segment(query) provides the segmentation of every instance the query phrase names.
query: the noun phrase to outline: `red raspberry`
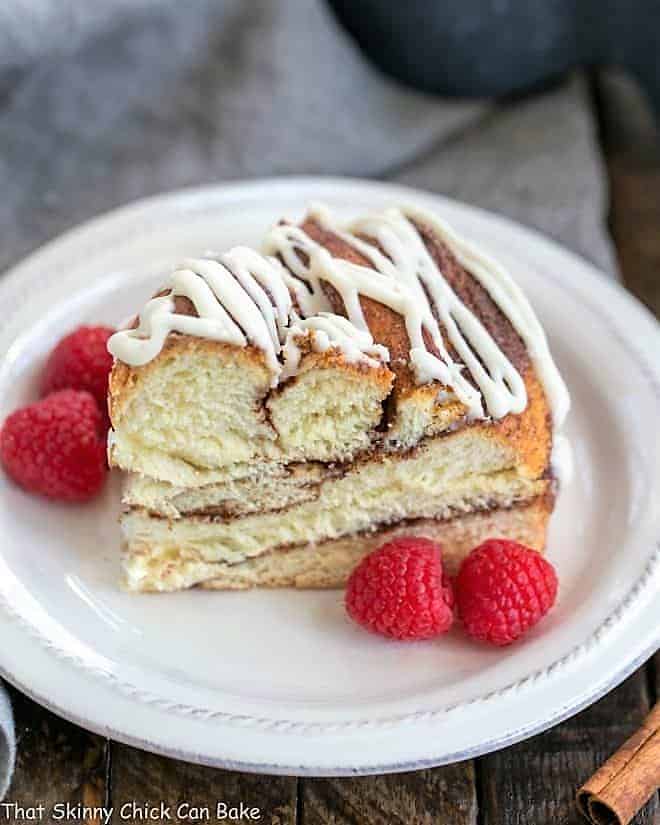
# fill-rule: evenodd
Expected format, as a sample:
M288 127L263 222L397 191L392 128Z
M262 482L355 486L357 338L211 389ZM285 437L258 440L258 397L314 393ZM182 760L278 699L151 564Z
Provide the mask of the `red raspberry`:
M401 640L427 639L447 631L453 622L453 595L450 582L444 574L440 546L429 539L413 536L397 538L366 556L352 573L348 581L345 599L347 612L355 621L370 631Z
M557 577L553 566L537 552L516 542L503 539L489 539L474 549L461 565L455 584L457 608L467 633L474 638L497 645L508 645L520 637L543 617L555 602L558 586Z
M45 396L55 391L67 388L89 391L93 396L102 412L107 410L108 379L113 360L107 349L107 340L114 330L101 326L82 326L60 340L48 357L42 377L41 394Z
M0 462L10 477L28 491L53 498L71 501L81 501L91 498L99 491L106 477L106 449L102 424L102 416L92 395L87 392L67 389L51 394L45 399L16 411L7 418L0 432Z

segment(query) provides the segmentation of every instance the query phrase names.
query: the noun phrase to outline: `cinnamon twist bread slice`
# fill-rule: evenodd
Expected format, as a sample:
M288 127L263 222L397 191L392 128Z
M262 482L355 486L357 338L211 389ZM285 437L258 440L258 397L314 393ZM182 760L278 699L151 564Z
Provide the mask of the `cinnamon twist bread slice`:
M488 530L543 548L556 485L551 458L570 401L550 355L543 330L519 288L502 268L432 215L412 208L390 209L343 225L317 207L300 224L282 223L273 228L264 242L264 256L241 246L217 258L186 261L128 329L117 332L108 345L115 358L110 384L110 462L127 471L122 521L124 582L130 590L164 591L197 585L232 588L251 586L332 586L343 583L351 565L378 540L407 529L440 537L453 564Z

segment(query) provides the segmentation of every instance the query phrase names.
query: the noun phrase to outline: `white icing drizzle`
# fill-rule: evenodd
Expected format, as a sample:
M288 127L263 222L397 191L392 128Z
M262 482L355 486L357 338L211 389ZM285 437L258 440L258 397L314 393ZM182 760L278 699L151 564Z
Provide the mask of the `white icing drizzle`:
M312 314L329 309L322 282L330 284L341 296L348 319L359 329L367 329L359 296L369 297L393 309L404 318L411 347L410 357L418 382L440 381L465 404L470 418L496 417L523 411L528 403L524 380L477 317L464 305L443 276L414 224L426 225L449 248L462 266L483 286L523 340L548 397L556 430L561 426L569 407L568 393L550 355L545 335L524 295L504 269L471 246L435 217L415 208L392 209L357 220L345 228L335 222L326 210L315 206L308 215L367 258L372 267L365 267L334 257L298 227L284 224L273 227L263 246L268 254L279 255L294 277L288 283L302 314ZM444 346L441 327L461 360L456 362ZM462 372L466 366L478 388L474 388ZM357 235L374 239L372 244Z
M467 243L437 217L415 208L391 209L356 220L346 227L336 223L326 210L316 207L308 215L351 246L370 262L367 267L334 257L297 226L282 223L271 230L263 244L267 258L246 247L236 247L224 255L185 261L165 284L170 293L148 301L135 328L122 330L111 336L108 347L115 358L135 366L145 364L159 353L170 331L245 346L249 343L263 351L272 375L272 386L296 373L301 360L297 340L306 335L317 352L334 346L349 360L376 365L388 360L387 349L374 343L362 309L360 297L368 297L390 308L403 317L410 342L410 360L418 383L441 382L443 401L456 398L466 405L469 418L500 418L526 409L527 397L524 380L478 318L464 304L440 271L417 227L426 226L484 288L520 336L546 392L556 431L562 424L570 404L567 390L552 360L543 329L519 287L501 266ZM346 317L335 316L322 284L331 284L342 299ZM174 296L185 296L193 303L197 316L176 314ZM446 338L456 356L445 345Z
M283 348L284 365L281 377L283 381L298 373L301 359L300 340L305 339L309 341L313 351L321 353L333 348L341 351L348 363L364 363L371 367L377 367L390 359L388 349L375 343L369 331L360 330L347 319L332 313L324 312L304 319L296 319L292 325Z
M457 396L467 407L469 418L482 418L484 414L482 397L489 415L497 419L511 412L521 413L527 405L527 394L522 378L476 316L463 304L442 275L417 230L400 210L389 210L383 214L356 221L350 226L352 234L372 236L379 246L367 243L348 233L341 233L341 237L365 255L377 270L404 284L414 297L414 312L405 317L411 345L410 357L419 382L424 384L438 379L453 388ZM442 326L461 360L456 362L447 350L440 330ZM463 366L467 367L480 390L475 389L462 373ZM423 336L424 330L430 336L438 356L429 351ZM440 318L435 318L433 308Z
M358 330L345 318L328 314L300 320L297 315L292 315L292 301L289 289L294 280L276 258L263 256L248 247L237 247L224 254L215 257L185 260L164 285L169 293L149 300L140 315L138 327L121 329L109 339L108 348L114 358L134 366L145 365L160 352L169 333L173 331L241 346L249 343L262 350L272 374L272 386L294 375L299 366L301 354L295 339L308 334L314 350L320 352L332 347L341 351L349 362L361 361L374 367L389 359L387 348L375 344L368 330ZM193 303L197 316L177 314L175 310L174 296L185 296ZM285 362L284 373L280 358L282 354Z
M570 395L551 355L545 333L531 305L522 290L503 266L460 236L449 226L435 215L411 206L404 208L407 216L429 227L450 249L462 267L479 282L512 325L524 343L529 357L542 384L552 413L554 430L558 431L563 424L570 409Z
M165 287L170 290L169 294L151 299L142 310L137 328L117 331L109 340L108 349L114 357L136 367L151 361L160 352L168 334L173 331L242 346L249 343L263 350L275 384L282 367L278 358L286 332L292 303L282 275L282 267L278 260L265 258L247 247L237 247L215 259L188 259L171 276ZM174 296L185 296L194 304L197 317L175 313Z

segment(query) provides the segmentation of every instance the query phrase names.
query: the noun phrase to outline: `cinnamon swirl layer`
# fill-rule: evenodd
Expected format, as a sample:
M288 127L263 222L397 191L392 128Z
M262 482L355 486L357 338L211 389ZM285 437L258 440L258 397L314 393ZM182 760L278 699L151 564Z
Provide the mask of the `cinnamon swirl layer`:
M524 503L456 516L448 520L424 519L403 522L394 526L383 526L341 537L303 545L278 547L240 561L213 560L208 558L199 547L188 545L164 548L156 543L142 541L125 545L123 557L123 582L127 590L145 592L169 592L196 586L213 589L245 589L253 587L284 587L317 588L341 587L360 559L384 542L400 535L422 535L437 541L442 545L444 562L451 573L455 572L460 562L471 549L489 537L504 536L521 542L540 551L544 550L547 524L553 506L552 495L545 494Z
M522 293L505 270L431 214L403 206L340 224L323 209L312 209L300 224L281 223L267 235L263 255L241 246L222 255L185 261L129 327L112 336L109 347L116 359L110 381L110 462L130 473L124 492L122 526L125 582L131 590L169 590L201 584L211 587L280 586L328 586L343 582L349 565L380 540L404 529L442 538L453 561L487 534L509 536L541 549L553 494L551 459L554 438L568 410L568 395L550 355L543 330Z
M529 304L506 272L430 214L407 208L386 210L342 226L322 210L312 210L301 226L283 224L273 229L265 241L266 257L240 246L216 259L189 260L174 272L166 289L146 305L136 326L113 335L109 347L117 359L110 382L110 409L113 428L110 458L118 466L179 485L187 468L220 471L248 461L349 460L372 444L385 449L407 449L423 438L467 421L502 422L525 411L530 383L542 385L550 426L559 427L568 407L568 396L550 356L543 332Z
M354 501L367 496L386 498L433 501L459 480L483 479L482 488L490 476L507 480L513 486L525 480L534 481L545 477L549 446L543 439L544 406L533 399L524 414L495 425L477 424L467 425L448 433L427 439L405 453L372 449L358 456L353 462L325 464L314 462L284 465L253 462L248 475L214 480L198 486L172 484L136 474L128 477L123 499L125 506L144 510L173 520L190 515L206 514L226 519L257 513L279 512L302 502L317 502L322 508L332 501L337 507L351 508Z
M306 314L327 307L348 317L357 327L368 328L374 339L388 350L395 380L388 406L388 442L407 447L423 436L441 431L466 414L469 419L501 418L524 411L527 402L526 385L529 371L540 376L556 429L562 424L570 401L549 353L544 333L525 297L503 268L463 240L435 216L410 207L389 210L359 218L346 226L336 222L324 208L312 209L301 225L281 224L269 233L263 247L269 255L278 255L291 274L290 286L299 310Z
M346 477L324 483L317 498L281 509L229 518L208 514L190 515L172 520L135 508L122 515L121 522L124 544L130 556L142 546L161 557L192 555L210 563L220 562L235 564L278 548L313 544L419 518L446 520L462 514L513 506L551 492L551 481L526 479L511 471L482 475L471 475L447 479L440 488L432 473L412 473L400 463L390 472L380 464L368 477Z

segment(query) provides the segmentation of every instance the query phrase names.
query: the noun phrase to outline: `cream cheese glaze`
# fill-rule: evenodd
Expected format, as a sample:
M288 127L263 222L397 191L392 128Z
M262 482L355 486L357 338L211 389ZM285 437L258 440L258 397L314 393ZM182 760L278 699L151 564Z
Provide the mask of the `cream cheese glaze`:
M469 418L500 418L526 409L527 398L524 380L478 318L461 301L442 274L415 226L427 226L450 250L462 266L482 285L522 339L547 395L555 431L561 427L570 406L569 395L550 354L545 334L527 299L504 268L463 239L435 215L413 207L394 208L363 217L347 225L339 224L324 207L314 207L308 215L364 255L370 267L335 258L297 226L283 223L272 228L264 241L264 255L242 246L216 258L188 260L174 272L167 285L171 293L148 301L136 328L117 332L109 340L109 350L117 359L138 367L156 357L169 333L174 331L244 346L249 343L263 350L275 384L295 374L301 360L296 338L309 333L318 352L335 346L350 360L387 361L388 351L374 344L359 301L365 295L389 307L404 318L411 347L410 360L419 384L438 380L467 407ZM322 283L330 283L342 298L346 319L333 314ZM190 298L199 317L176 314L173 297L178 295ZM453 359L443 342L442 328L459 358ZM425 332L433 344L434 352L426 345Z
M303 336L310 337L313 351L322 352L331 347L340 350L349 362L361 362L375 367L390 358L386 348L375 344L369 332L357 328L346 318L323 312L302 320L294 313L285 270L278 259L264 256L247 247L236 247L224 254L213 258L186 259L174 272L164 286L170 292L149 300L140 314L137 327L120 329L109 340L108 349L115 358L135 367L149 362L160 352L169 333L173 331L241 346L250 344L262 350L272 375L272 387L296 374L302 356L296 340ZM174 300L175 296L186 296L195 306L196 316L177 314Z
M526 409L527 397L523 379L475 315L461 301L440 272L413 222L426 225L445 243L463 267L484 287L524 342L547 395L555 430L562 425L570 405L569 395L550 354L545 335L526 297L502 267L455 234L445 223L429 213L412 207L390 209L355 220L346 227L336 222L324 207L314 206L308 214L324 228L341 238L368 259L373 269L334 257L297 226L282 224L273 228L264 242L265 252L280 256L294 277L288 276L289 286L304 315L329 309L329 303L323 289L323 281L331 284L341 297L347 316L360 329L367 329L359 298L362 294L391 308L404 318L411 347L410 359L419 383L441 381L467 406L469 418L500 417ZM455 361L445 348L439 326L443 326L461 361ZM438 354L430 351L425 342L424 331L429 335ZM477 385L477 390L463 375L466 367ZM364 241L364 236L374 239L375 243Z
M237 247L215 259L189 259L176 269L164 287L170 293L149 300L141 312L137 328L119 330L109 339L108 349L115 358L133 366L140 366L150 361L160 352L169 333L173 331L241 346L251 344L264 351L275 384L282 367L278 358L287 331L292 303L282 275L282 265L275 259L267 259L248 247ZM185 315L175 312L175 296L184 296L193 303L197 316Z
M283 349L284 366L281 377L282 381L298 373L301 357L300 341L309 336L312 350L321 353L331 349L341 350L347 363L365 363L372 367L377 367L389 360L389 353L386 347L374 343L372 336L368 331L358 329L347 319L332 313L322 312L308 318L295 320L290 327Z

